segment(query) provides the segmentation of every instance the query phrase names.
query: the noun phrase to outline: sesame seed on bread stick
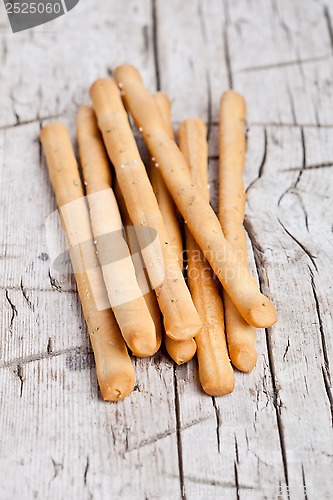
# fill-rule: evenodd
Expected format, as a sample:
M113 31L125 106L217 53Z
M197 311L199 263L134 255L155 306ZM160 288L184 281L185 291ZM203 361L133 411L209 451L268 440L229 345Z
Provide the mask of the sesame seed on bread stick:
M139 243L134 230L133 224L129 216L123 196L116 178L114 180L114 192L116 197L124 228L126 233L128 245L131 251L132 258L136 273L137 280L155 325L156 335L156 340L155 353L159 350L162 340L162 335L161 316L155 292L150 287L149 279L147 271L144 267Z
M60 123L50 123L42 129L40 137L47 162L50 178L58 205L73 265L77 287L95 358L97 377L103 398L109 401L117 401L122 399L130 393L134 386L134 370L124 341L109 304L101 270L99 266L92 235L88 211L85 203L83 190L76 160L68 131L66 127ZM101 307L104 303L105 309Z
M91 224L105 283L111 306L123 336L132 353L139 357L147 357L153 355L156 351L156 335L154 323L137 281L135 270L127 244L123 236L121 216L111 185L111 176L109 162L97 124L96 116L91 106L82 105L79 109L77 116L77 137L82 168L90 211ZM112 261L112 256L120 256L113 261Z
M170 243L165 224L144 165L140 156L117 85L112 79L102 79L95 82L90 89L90 93L100 129L110 158L114 166L118 182L126 204L129 215L135 227L143 226L156 231L157 237L149 246L142 239L142 232L138 231L138 238L151 283L156 292L160 308L163 314L166 333L175 340L189 340L197 334L201 327L201 323L180 269L172 255Z
M182 238L176 212L176 207L160 173L159 168L156 168L154 159L151 160L150 179L160 208L175 252L175 258L178 258L181 269L183 265L183 247ZM184 364L194 357L197 349L197 345L194 339L183 341L174 341L165 335L165 345L168 352L172 359L179 365ZM174 138L174 134L171 119L171 103L165 93L157 92L154 96L163 118L167 133L169 134L170 138Z
M213 210L197 188L193 184L186 160L174 141L166 133L162 116L152 94L145 88L138 72L133 66L124 65L117 68L115 72L115 80L122 85L124 102L132 115L147 145L151 155L155 157L169 191L196 241L243 318L250 324L257 327L269 327L277 321L275 309L271 301L260 292L257 284L250 272L224 237L220 224Z

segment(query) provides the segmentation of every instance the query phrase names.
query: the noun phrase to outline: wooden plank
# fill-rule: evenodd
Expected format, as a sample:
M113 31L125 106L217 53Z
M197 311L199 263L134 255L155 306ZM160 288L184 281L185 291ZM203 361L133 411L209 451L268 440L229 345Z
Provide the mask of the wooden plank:
M270 2L259 0L252 2L245 0L225 0L228 16L228 37L230 49L230 59L233 72L246 72L256 69L262 69L295 64L299 61L308 61L328 58L332 53L331 43L327 23L321 6L311 1L295 0L291 2L287 0L274 0Z
M321 298L324 290L317 291L322 280L318 278L324 271L318 267L322 252L317 253L315 261L302 238L299 242L299 216L293 216L295 199L292 206L287 203L289 193L300 193L303 200L303 191L313 191L314 181L309 185L300 173L306 164L306 137L299 128L269 128L267 132L267 157L260 176L248 191L247 227L252 241L262 289L274 297L278 308L279 322L267 331L270 367L273 377L274 396L287 480L291 497L300 498L304 493L304 482L308 496L326 497L332 492L329 472L333 444L331 430L332 425L331 402L328 386L330 382L330 367L326 360L330 346L326 342L327 332L322 328L321 309L326 310L326 315L331 315ZM312 217L326 219L321 203L311 205ZM325 192L328 180L319 175L315 184L318 193L321 181ZM332 264L323 261L327 273ZM304 208L307 212L304 198Z
M87 358L70 358L67 354L22 365L20 372L13 368L0 369L1 388L0 404L2 409L0 422L1 442L0 470L7 472L1 476L1 498L14 498L22 495L27 498L39 497L60 499L65 495L71 498L121 498L125 497L150 498L161 496L167 498L179 496L178 465L177 447L173 406L173 368L169 362L148 360L137 362L137 370L140 374L138 385L129 398L119 404L107 404L98 398L94 368ZM153 418L154 427L146 425Z
M172 114L174 122L179 122L193 116L198 116L209 122L217 119L217 106L221 95L221 91L228 88L228 71L225 60L224 44L222 35L224 14L222 2L213 2L209 1L185 3L180 0L175 0L168 2L157 0L156 7L158 27L157 32L157 42L160 80L161 87L170 97L172 101Z
M328 9L314 2L298 0L291 2L284 0L274 0L270 3L263 0L257 0L255 6L245 0L230 2L226 0L228 49L234 87L244 95L249 103L248 122L254 124L274 124L331 125L333 84L332 77L332 53L333 45L331 22ZM264 88L263 92L257 91Z
M33 290L23 287L17 290L10 289L0 290L1 316L2 333L0 345L0 366L16 366L28 359L52 356L62 352L76 348L84 352L91 350L89 341L81 311L81 307L76 293L63 292L44 290Z
M1 222L0 288L3 335L0 343L1 415L1 497L100 498L213 497L242 498L297 498L330 498L333 494L330 478L332 455L332 398L331 379L332 355L331 250L333 136L332 101L333 10L328 0L272 0L205 1L197 3L128 0L125 7L115 0L98 3L85 0L68 15L38 29L14 35L9 34L5 13L1 10L1 66L0 169L4 187L0 190ZM236 392L225 398L211 398L200 392L195 361L177 370L163 354L152 360L136 360L137 387L123 404L105 404L99 398L92 357L73 282L68 275L50 277L43 221L56 208L38 145L39 122L59 115L69 126L73 135L76 105L88 99L87 88L95 78L106 75L123 60L138 65L147 86L153 90L159 83L172 99L174 124L196 114L208 122L210 135L210 180L213 206L217 208L218 103L221 93L231 84L245 95L248 106L248 151L245 178L248 192L247 227L252 243L251 266L257 270L263 291L272 295L279 310L279 323L267 332L258 332L258 365L251 375L236 374Z
M274 498L287 493L273 394L272 382L268 359L268 355L264 331L258 329L257 336L258 363L254 371L249 375L236 372L236 389L231 395L221 398L208 398L200 389L196 363L192 363L178 370L178 385L181 413L180 425L185 427L191 423L196 416L202 419L196 426L190 426L181 433L181 444L183 456L183 482L187 498L195 498L200 492L203 497L211 496L216 497L220 496L244 498L264 498L264 494ZM256 178L265 150L264 129L256 127L248 131L248 149L246 171L246 186ZM217 160L211 159L209 175L213 205L217 209ZM251 245L249 243L249 252L252 271L256 272Z
M115 0L97 3L92 0L80 1L72 12L49 23L43 29L30 30L16 34L2 35L2 43L6 47L4 60L2 62L2 77L0 81L0 91L2 98L2 111L0 119L0 127L66 113L74 116L78 104L87 101L89 87L95 79L108 75L115 65L125 60L139 66L146 81L150 84L154 82L151 29L151 4L149 0L127 0L125 10L122 4ZM130 37L126 27L130 17ZM135 39L135 48L131 41Z
M332 125L332 113L333 63L331 58L323 61L269 69L258 70L234 74L234 83L235 89L241 92L246 97L248 104L248 123L253 124L299 125L310 126L327 126ZM257 92L258 89L266 88L264 92Z
M74 280L67 275L59 276L57 282L52 281L53 277L50 268L49 250L46 243L45 222L47 218L56 208L55 201L49 181L46 167L39 144L39 122L5 129L0 132L2 148L1 176L7 188L0 193L0 203L3 208L0 229L3 239L3 253L5 258L0 260L0 287L20 289L22 283L24 288L50 290L57 287L63 291L75 290Z
M5 259L1 259L0 284L3 309L2 322L5 332L0 345L1 360L0 375L2 385L0 430L2 451L0 469L11 471L3 477L1 473L1 496L8 499L16 496L58 498L97 498L131 496L140 498L172 495L180 496L179 470L173 368L167 358L157 356L152 360L135 360L137 384L130 398L119 405L107 405L99 399L92 356L73 280L66 274L54 280L54 274L49 275L50 264L44 229L45 220L56 207L38 142L39 124L59 114L74 136L75 111L79 103L86 100L88 87L95 78L104 76L123 60L137 64L149 85L155 84L151 1L130 0L124 9L116 0L95 6L94 2L83 2L70 14L50 25L50 31L35 30L13 36L3 35L2 40L7 43L2 69L1 91L3 96L0 143L1 175L7 189L1 189L1 233ZM133 19L130 38L127 30L118 28L127 25L130 15ZM155 425L147 425L153 419Z

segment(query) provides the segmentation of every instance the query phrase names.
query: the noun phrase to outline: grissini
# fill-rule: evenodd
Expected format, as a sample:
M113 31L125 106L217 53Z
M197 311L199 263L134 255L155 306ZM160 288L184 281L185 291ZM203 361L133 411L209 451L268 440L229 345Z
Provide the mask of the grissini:
M69 134L66 127L59 123L50 123L42 129L40 137L47 162L50 178L56 198L73 265L77 287L95 358L97 376L101 392L104 399L110 401L118 401L127 396L132 390L134 386L134 370L123 339L110 306L98 261L90 225L88 210L86 205L78 168Z
M223 232L226 238L242 259L245 265L248 265L245 232L243 226L245 207L245 192L243 180L243 175L245 160L246 141L244 128L246 113L246 106L243 97L231 89L223 94L220 105L219 142L220 155L219 160L219 217ZM233 304L225 291L223 291L226 331L230 358L236 368L245 372L250 372L256 364L257 356L255 346L256 330L243 319Z
M183 246L181 233L177 218L177 210L160 173L159 169L155 167L155 159L152 157L150 172L150 179L169 234L173 247L178 258L181 269L183 265ZM165 346L171 358L179 365L184 364L194 357L197 349L197 345L194 339L176 342L165 335ZM171 119L171 104L167 96L161 92L157 92L154 96L161 113L163 117L166 130L172 140L174 136Z
M135 356L144 357L153 355L156 351L156 337L155 326L137 281L134 267L127 244L123 236L121 218L116 200L111 185L111 174L108 159L97 124L95 114L91 106L84 105L79 108L77 116L77 136L82 169L90 211L91 224L100 263L111 306L125 341Z
M200 382L205 392L212 396L221 396L233 392L235 382L234 373L229 358L225 335L223 305L219 292L219 282L212 272L211 268L187 227L186 229L186 242L188 253L188 283L196 307L203 324L201 331L196 337ZM208 146L206 136L206 125L200 120L195 118L187 120L181 124L178 134L179 146L189 165L194 185L199 189L205 199L209 202L208 177Z
M142 232L138 231L138 239L151 284L155 290L159 305L163 315L166 333L175 340L189 340L197 334L201 327L201 323L180 269L173 257L170 242L161 213L144 165L140 156L117 85L112 79L103 79L95 82L90 89L90 93L100 129L110 158L115 168L117 179L131 219L136 228L143 226L151 229L157 233L156 239L148 244L142 236Z
M154 157L152 157L150 163L150 178L156 198L163 216L171 244L179 260L179 264L182 269L183 263L183 243L177 215L177 208L165 184L159 169L155 167L156 162ZM174 137L171 119L171 104L165 93L158 92L153 95L163 117L166 130L170 138Z
M184 157L174 141L170 139L163 124L163 118L152 94L144 87L138 71L130 65L124 65L117 68L115 72L115 80L121 85L123 98L127 108L131 113L147 145L151 155L155 158L170 193L196 241L210 264L214 272L221 282L240 313L247 322L258 327L269 327L277 321L275 309L271 301L260 292L257 284L250 272L224 237L220 224L213 210L197 188L193 185L186 161Z
M155 353L159 350L162 340L162 331L160 311L155 293L150 287L149 278L142 259L140 247L131 221L118 183L115 177L114 184L114 190L127 238L128 245L130 249L138 283L150 313L155 325L156 337L156 342Z

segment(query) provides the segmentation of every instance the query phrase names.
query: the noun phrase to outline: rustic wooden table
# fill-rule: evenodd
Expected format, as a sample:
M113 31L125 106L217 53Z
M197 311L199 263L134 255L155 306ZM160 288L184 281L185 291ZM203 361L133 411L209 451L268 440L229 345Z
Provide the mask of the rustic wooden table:
M1 186L0 194L1 220L0 290L1 304L0 381L0 498L95 499L215 498L232 499L333 499L332 471L333 453L331 373L333 362L332 332L333 110L333 6L331 0L201 0L195 1L167 0L82 0L72 12L40 28L12 35L1 4L0 152ZM216 208L218 107L221 93L230 86L244 94L248 107L248 146L245 178L248 198L246 221L252 267L264 292L275 299L280 323L266 331L258 331L258 364L251 375L236 373L235 393L223 398L211 398L200 391L196 360L178 369L163 352L149 360L134 360L137 382L134 393L122 403L108 405L100 399L86 330L73 280L67 276L56 278L50 270L44 225L47 216L56 208L38 138L41 124L55 117L67 122L73 134L76 106L88 99L87 89L94 79L112 73L114 66L127 61L138 66L149 89L162 88L172 98L174 126L189 116L199 116L208 122L210 142L210 173L213 203Z

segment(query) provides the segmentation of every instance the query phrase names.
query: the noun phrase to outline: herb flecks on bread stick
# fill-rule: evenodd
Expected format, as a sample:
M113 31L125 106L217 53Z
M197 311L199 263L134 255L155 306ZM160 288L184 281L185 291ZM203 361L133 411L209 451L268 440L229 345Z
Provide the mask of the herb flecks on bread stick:
M90 211L91 224L100 263L111 306L123 336L128 346L137 357L145 357L153 355L156 351L156 338L155 327L137 281L135 271L128 247L122 232L122 223L117 203L111 185L110 169L108 159L97 124L95 114L91 106L80 106L77 117L77 137L82 168Z
M156 168L154 159L152 157L150 177L154 191L166 225L176 256L178 255L179 264L182 269L183 263L183 247L182 238L177 218L177 212L173 201L158 168ZM165 345L168 352L172 359L179 365L184 364L194 357L197 347L195 340L193 339L178 342L171 339L165 335ZM167 96L161 92L157 92L154 96L163 118L167 133L171 139L175 139L171 120L171 104Z
M83 313L86 321L95 358L97 376L103 399L110 401L117 401L122 399L130 393L134 386L134 370L124 342L110 306L97 257L91 229L88 210L85 203L83 190L75 157L69 134L66 127L59 123L51 123L42 129L40 138L46 158L50 177L59 209L74 269L78 292L82 305ZM81 210L76 210L79 205ZM106 308L102 308L103 303Z
M219 284L202 252L187 227L186 229L186 242L188 253L188 282L195 305L203 324L201 331L196 337L200 382L205 392L212 396L221 396L231 393L234 388L234 372L230 363L225 335L223 305L219 292ZM188 119L180 125L178 136L180 148L189 164L194 185L199 189L209 203L208 176L208 149L205 124L200 119Z
M246 113L246 107L243 97L234 91L230 90L225 93L221 100L220 111L219 146L220 151L219 166L219 217L224 235L243 261L244 265L248 266L246 239L243 225L246 199L243 180L243 173L245 162L246 141L244 128ZM256 330L243 319L233 304L225 291L223 291L226 331L230 358L237 369L246 372L250 372L256 364L257 356L255 346Z
M144 87L138 71L130 65L123 65L116 69L115 78L122 87L123 91L123 98L145 140L151 155L155 158L170 193L196 241L235 305L245 320L254 326L261 327L269 327L277 321L275 309L271 301L261 293L255 280L247 267L242 263L237 254L224 237L220 224L213 210L197 188L193 185L186 161L175 142L170 139L163 124L163 118L152 94Z
M138 234L138 238L151 283L156 292L160 308L163 314L166 333L175 340L189 340L197 334L201 327L201 323L190 294L179 267L175 265L166 228L144 165L140 156L117 85L112 79L102 79L94 83L90 91L99 126L110 158L115 168L117 179L126 204L129 215L135 227L145 226L157 231L159 247L155 244L148 245L142 240L140 230Z

